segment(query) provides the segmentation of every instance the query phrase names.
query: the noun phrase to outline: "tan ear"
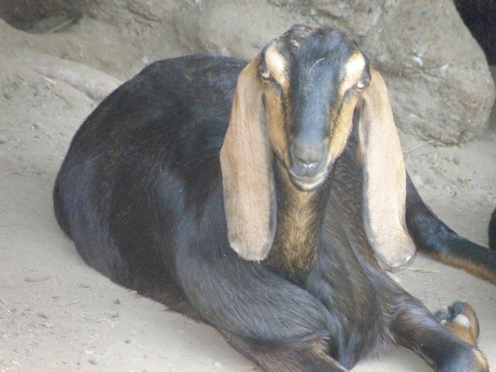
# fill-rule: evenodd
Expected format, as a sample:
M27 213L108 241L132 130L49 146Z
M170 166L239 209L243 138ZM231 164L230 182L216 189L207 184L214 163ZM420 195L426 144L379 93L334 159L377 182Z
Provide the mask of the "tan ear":
M238 78L229 125L220 154L224 197L224 205L227 222L228 236L231 247L244 259L257 261L262 260L266 257L273 243L276 226L276 204L272 164L272 157L266 122L266 115L262 99L262 86L257 76L258 57L244 68Z
M364 205L363 209L366 234L377 256L387 265L391 267L396 267L406 263L415 254L415 246L407 230L405 220L406 174L401 147L385 85L381 75L371 68L371 83L362 96L362 106L360 112L359 127L360 149L363 156L364 166L364 183L363 187Z

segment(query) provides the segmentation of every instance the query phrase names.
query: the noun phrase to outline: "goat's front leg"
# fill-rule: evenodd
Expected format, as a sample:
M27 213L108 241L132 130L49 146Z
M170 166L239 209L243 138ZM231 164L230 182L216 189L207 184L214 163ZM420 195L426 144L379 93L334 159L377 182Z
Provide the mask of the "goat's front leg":
M222 333L225 338L235 349L267 371L290 372L298 371L319 372L342 372L347 370L331 357L329 339L339 338L339 324L319 301L305 290L289 282L269 271L261 264L242 260L228 247L207 248L203 245L197 247L193 245L186 251L177 252L177 273L185 293L197 312Z
M479 325L477 317L472 307L467 303L458 301L445 309L441 309L435 313L435 317L453 334L464 341L472 345L477 347L477 339L479 335Z
M476 348L475 341L478 331L478 324L471 324L465 327L456 323L456 315L464 315L469 322L476 322L475 314L472 310L456 304L452 307L450 316L446 317L446 326L442 325L423 305L418 299L406 296L398 303L392 321L391 328L398 340L399 344L412 350L420 356L437 371L444 372L485 372L489 371L486 359L481 351ZM461 336L466 342L456 336Z

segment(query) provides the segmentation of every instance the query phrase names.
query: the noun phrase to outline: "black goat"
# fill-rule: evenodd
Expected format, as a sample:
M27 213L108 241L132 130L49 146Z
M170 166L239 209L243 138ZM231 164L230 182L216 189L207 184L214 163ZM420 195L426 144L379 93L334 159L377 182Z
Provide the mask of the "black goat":
M355 44L337 29L296 26L273 41L249 64L236 59L198 55L155 62L110 95L88 118L76 134L59 173L54 190L55 212L59 223L87 263L120 284L155 299L180 312L213 325L233 347L267 371L345 371L366 355L399 344L414 350L438 371L488 371L484 355L476 348L477 321L469 305L454 305L451 318L463 313L473 322L467 329L448 319L448 324L464 341L449 331L424 306L395 283L379 266L378 260L395 267L409 261L415 248L406 228L419 246L442 258L465 254L458 247L467 244L475 257L486 259L480 269L495 281L495 253L460 238L427 210L407 176L384 82Z
M490 65L496 65L496 2L493 0L454 0L455 5L463 21L483 50Z
M468 28L483 50L490 65L496 65L496 1L492 0L455 0L454 3L461 17ZM496 251L496 208L491 217L489 228L489 247Z
M489 245L491 249L496 250L496 208L492 213L489 225L489 234L488 232L489 238Z

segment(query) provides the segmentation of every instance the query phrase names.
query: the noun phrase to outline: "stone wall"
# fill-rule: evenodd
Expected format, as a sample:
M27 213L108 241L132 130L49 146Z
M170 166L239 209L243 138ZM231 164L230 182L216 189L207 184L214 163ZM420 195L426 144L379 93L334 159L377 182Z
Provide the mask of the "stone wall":
M68 7L84 17L104 22L117 30L122 39L138 52L129 54L130 59L139 54L143 62L190 53L213 53L250 59L271 39L278 36L295 23L340 27L354 37L369 57L375 67L382 72L388 85L397 123L402 131L443 144L463 143L481 134L492 108L495 94L494 85L483 52L464 25L452 0L370 0L366 2L361 0L102 0L51 0L66 12ZM106 63L107 72L112 74L112 63Z

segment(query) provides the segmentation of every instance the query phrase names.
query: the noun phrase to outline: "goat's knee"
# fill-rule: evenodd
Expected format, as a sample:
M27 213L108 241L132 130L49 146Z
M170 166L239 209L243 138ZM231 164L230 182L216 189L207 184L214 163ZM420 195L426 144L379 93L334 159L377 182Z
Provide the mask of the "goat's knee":
M198 255L180 255L178 259L178 273L181 278L182 286L189 300L200 315L221 332L229 343L244 355L269 371L341 371L345 370L330 357L338 354L338 346L342 341L341 323L326 307L307 291L285 280L266 269L263 265L248 262L227 254L210 262L208 257L198 258ZM319 369L317 366L326 366Z
M270 371L281 371L330 372L343 372L348 371L344 367L335 360L329 356L329 349L328 342L325 337L320 336L291 341L291 342L261 342L241 338L228 332L221 331L226 340L237 350L259 365L263 370Z

